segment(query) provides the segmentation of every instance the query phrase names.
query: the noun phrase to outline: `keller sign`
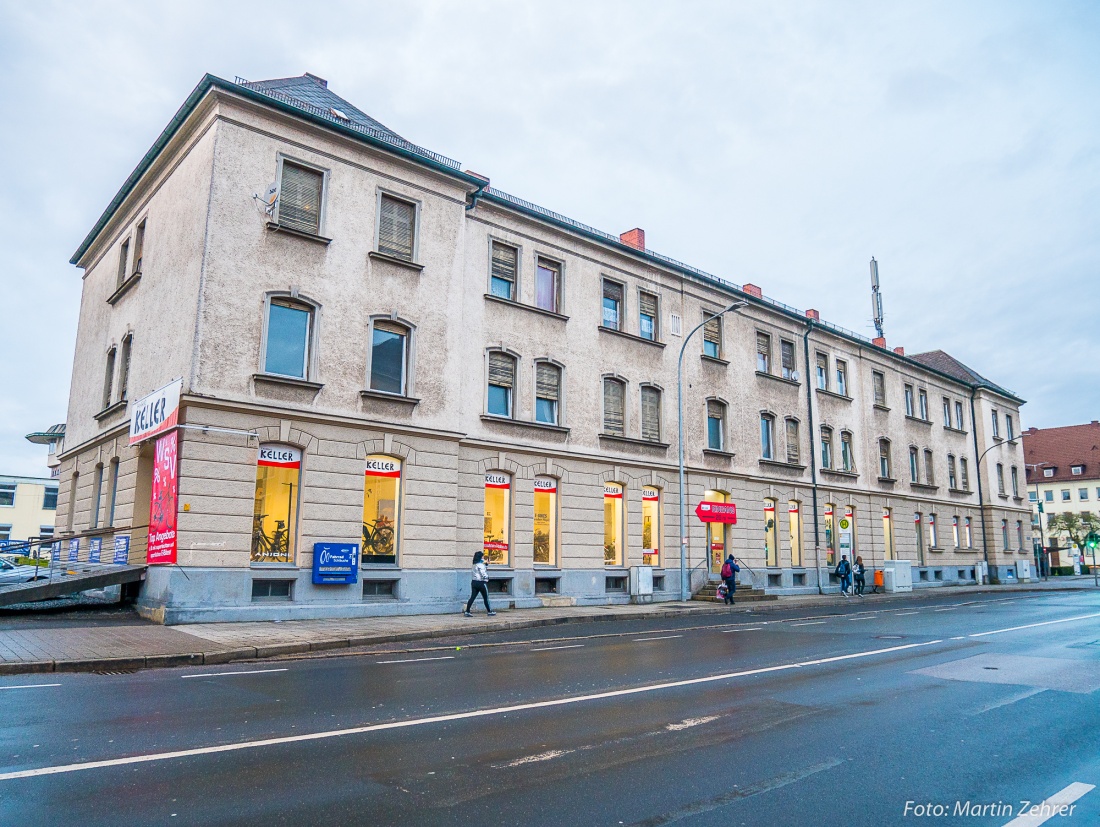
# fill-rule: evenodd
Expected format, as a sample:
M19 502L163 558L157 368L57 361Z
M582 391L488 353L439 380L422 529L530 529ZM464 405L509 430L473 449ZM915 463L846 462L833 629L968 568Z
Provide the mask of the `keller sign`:
M131 414L129 444L134 445L174 428L177 424L182 384L182 379L178 379L134 402Z

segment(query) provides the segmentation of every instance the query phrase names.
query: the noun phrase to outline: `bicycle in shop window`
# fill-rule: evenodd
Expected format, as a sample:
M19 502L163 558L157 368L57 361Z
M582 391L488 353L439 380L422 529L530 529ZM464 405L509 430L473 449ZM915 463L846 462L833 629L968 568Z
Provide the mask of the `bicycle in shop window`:
M384 516L379 516L375 521L364 521L362 526L363 542L363 562L395 562L394 542L395 538L392 520Z
M286 527L286 522L282 520L275 520L275 526L273 531L269 536L264 529L264 520L268 515L260 514L254 517L251 551L252 560L258 562L289 562L289 534Z

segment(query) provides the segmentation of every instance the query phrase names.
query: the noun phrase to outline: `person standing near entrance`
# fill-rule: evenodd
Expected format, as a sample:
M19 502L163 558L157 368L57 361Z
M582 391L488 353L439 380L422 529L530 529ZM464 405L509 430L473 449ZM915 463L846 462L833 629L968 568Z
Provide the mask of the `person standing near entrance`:
M484 552L480 550L475 553L473 560L471 587L471 593L464 612L464 617L472 617L471 608L479 593L483 600L488 616L495 616L495 612L491 610L488 595L487 585L489 580L487 566L484 560Z
M725 605L734 605L734 595L736 587L736 580L735 576L740 570L732 553L730 553L721 569L720 575L727 589L724 601Z
M855 586L854 591L855 595L862 598L865 587L865 568L861 556L856 556L854 567L854 578Z
M848 560L847 555L842 555L842 559L838 564L835 570L836 576L840 579L841 593L848 598L848 590L851 585L851 579L852 567Z

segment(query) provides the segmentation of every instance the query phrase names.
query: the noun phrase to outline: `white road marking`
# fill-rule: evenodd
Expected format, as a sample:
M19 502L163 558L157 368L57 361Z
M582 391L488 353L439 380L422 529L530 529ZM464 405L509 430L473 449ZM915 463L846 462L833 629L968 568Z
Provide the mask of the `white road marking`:
M941 612L954 610L958 607L952 606L945 607L937 608L933 609L934 612Z
M811 621L813 622L793 623L792 622L791 626L795 626L822 625L827 621Z
M634 639L633 642L645 642L680 638L684 635L671 635L669 636L656 637L642 638Z
M909 612L900 612L895 614L895 616L902 616L919 614L919 612L917 611L913 611Z
M1100 617L1100 612L1079 616L1035 623L984 632L970 634L969 637L978 637L1032 628L1049 625Z
M391 664L412 663L428 661L434 661L450 659L454 659L454 656L440 656L438 657L430 657L410 659L379 661L375 663L382 664Z
M553 750L538 754L525 757L502 764L496 764L491 766L496 769L511 768L531 763L551 760L571 753L575 750Z
M207 673L186 675L182 675L181 678L186 679L194 678L215 677L242 675L260 674L278 672L284 672L289 670L286 668L240 671L230 671L215 673Z
M964 640L966 636L958 636L954 637L949 638L952 640Z
M790 670L809 666L857 659L936 645L945 641L938 640L894 646L809 661L797 662L643 686L472 711L367 725L345 729L271 738L168 752L147 754L0 773L0 781L59 774L252 749L376 732L417 727L440 723L503 715L524 711L551 708L731 680L737 678Z
M529 651L536 651L534 652L543 651L549 651L574 648L583 648L585 644L571 644L569 645L554 646L546 647L534 648Z
M680 731L697 726L712 722L719 719L718 715L686 719L680 722L666 725L665 729L669 731Z
M1047 690L1043 688L1034 688L1012 696L1006 699L982 707L969 714L972 716L982 714L1006 706L1010 705L1045 691Z
M1069 806L1089 792L1095 789L1095 785L1078 782L1074 782L1041 803L1032 805L1032 810L1024 813L1006 824L1005 827L1037 827L1056 815L1064 815Z
M734 629L720 630L721 633L730 633L746 631L756 631L762 629L761 625L757 627L743 628L738 629Z
M50 683L46 684L24 685L5 686L0 687L0 690L32 689L36 688L57 687L62 685L59 683Z
M875 616L865 616L861 617L854 617L848 618L849 622L877 619Z

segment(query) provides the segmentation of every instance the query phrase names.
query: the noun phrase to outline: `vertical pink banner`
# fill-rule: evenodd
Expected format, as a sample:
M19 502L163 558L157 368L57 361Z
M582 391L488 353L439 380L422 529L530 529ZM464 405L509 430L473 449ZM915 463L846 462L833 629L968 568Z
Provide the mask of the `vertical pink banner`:
M156 440L151 495L147 556L147 564L175 564L177 560L178 465L178 431L174 430L161 436Z

